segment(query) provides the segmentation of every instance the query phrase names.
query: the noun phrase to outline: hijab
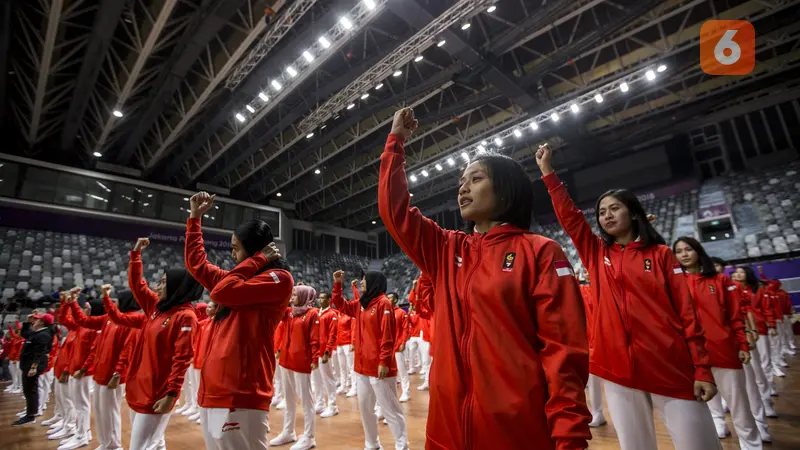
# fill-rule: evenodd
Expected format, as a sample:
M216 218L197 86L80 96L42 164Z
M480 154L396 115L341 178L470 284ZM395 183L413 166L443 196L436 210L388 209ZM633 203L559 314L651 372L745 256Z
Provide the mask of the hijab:
M384 294L388 287L387 279L383 273L378 271L368 271L364 276L367 286L366 292L362 294L359 300L362 308L366 309L371 302L376 298Z
M92 317L104 315L105 311L104 306L102 300L98 299L93 299L89 301L90 309L90 316Z
M312 287L303 285L305 286L295 286L295 291L300 301L300 306L292 306L292 312L295 317L306 313L313 305L317 295L316 290Z
M130 290L119 291L117 296L118 302L118 308L120 312L125 313L141 309Z
M158 311L164 313L180 305L198 300L202 296L204 287L199 283L184 269L181 268L179 269L169 269L166 273L166 299L159 301L156 305Z
M194 305L195 313L196 311L197 320L200 321L208 318L208 315L206 311L207 309L207 304L203 302L199 302Z

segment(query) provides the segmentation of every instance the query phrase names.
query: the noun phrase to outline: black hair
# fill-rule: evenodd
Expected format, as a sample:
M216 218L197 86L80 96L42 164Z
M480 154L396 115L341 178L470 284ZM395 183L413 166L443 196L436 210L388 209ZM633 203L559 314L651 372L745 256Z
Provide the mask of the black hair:
M599 197L595 206L595 217L601 236L607 245L613 245L615 242L615 238L607 233L602 227L600 223L600 202L607 197L613 197L622 203L628 209L635 237L640 239L641 243L646 247L654 245L667 245L665 240L656 230L647 218L647 215L642 205L634 194L628 190L624 189L614 189L606 192Z
M265 221L258 219L251 219L240 224L233 233L241 243L243 248L249 257L255 255L270 243L275 241L269 225ZM257 276L266 271L272 269L288 270L288 265L280 258L267 264L256 272L253 277ZM230 313L230 308L217 303L217 310L213 321L218 322L227 317Z
M495 209L491 220L510 224L526 231L530 230L533 210L533 188L531 180L522 165L511 157L499 153L487 152L476 156L469 164L477 162L484 167L491 181L496 201ZM465 225L465 233L472 234L476 222L467 221Z
M715 276L717 273L713 262L701 244L697 240L692 237L686 236L681 236L672 245L673 253L676 253L675 249L678 242L683 242L693 249L698 256L698 262L700 266L700 275L705 276Z
M738 266L744 271L746 276L745 280L745 284L750 287L751 290L754 295L758 290L760 286L760 279L756 276L755 272L751 267L747 266Z
M727 262L721 258L717 257L711 257L711 259L714 264L718 264L724 267L728 266L727 265Z

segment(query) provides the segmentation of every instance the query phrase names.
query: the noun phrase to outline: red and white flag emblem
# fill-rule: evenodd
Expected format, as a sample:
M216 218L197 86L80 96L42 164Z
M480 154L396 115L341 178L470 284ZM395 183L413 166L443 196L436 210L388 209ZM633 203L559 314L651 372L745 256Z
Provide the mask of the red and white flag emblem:
M567 261L555 261L554 264L556 272L559 277L564 276L574 276L572 265Z
M683 274L683 270L680 264L676 264L674 265L673 266L673 273L676 274Z

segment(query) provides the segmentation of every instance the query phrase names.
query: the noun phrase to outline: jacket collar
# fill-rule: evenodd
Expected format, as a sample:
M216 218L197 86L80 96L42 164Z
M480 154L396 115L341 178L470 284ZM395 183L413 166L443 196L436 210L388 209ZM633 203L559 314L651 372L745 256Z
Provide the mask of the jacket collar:
M492 227L487 233L483 234L474 231L470 236L469 242L474 246L476 246L481 243L488 246L501 243L518 235L528 233L528 231L519 228L511 224L505 223Z

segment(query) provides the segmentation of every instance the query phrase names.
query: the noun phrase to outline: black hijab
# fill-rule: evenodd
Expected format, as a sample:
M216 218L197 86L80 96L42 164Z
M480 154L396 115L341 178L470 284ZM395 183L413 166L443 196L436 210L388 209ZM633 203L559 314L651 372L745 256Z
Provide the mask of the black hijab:
M104 315L105 311L103 303L101 299L93 299L89 301L90 309L90 316L94 317Z
M126 290L118 293L117 297L118 301L118 307L119 311L123 313L140 310L140 306L139 306L130 290Z
M378 271L368 271L364 276L367 286L366 292L362 294L359 300L362 308L366 309L371 302L380 295L384 294L388 287L387 279L383 273Z
M156 306L159 311L163 313L172 309L185 303L196 301L201 298L204 289L202 285L195 280L185 269L169 269L166 273L166 299L159 301Z

